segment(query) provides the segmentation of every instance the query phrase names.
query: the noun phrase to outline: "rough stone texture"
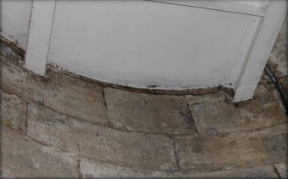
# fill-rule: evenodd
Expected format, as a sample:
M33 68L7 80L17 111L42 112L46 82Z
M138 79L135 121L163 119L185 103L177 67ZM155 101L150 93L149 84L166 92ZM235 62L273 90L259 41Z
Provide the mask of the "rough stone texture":
M288 95L288 76L283 78L282 78L279 80L281 85L282 85L283 88L286 92Z
M288 52L287 47L287 38L288 40L287 31L287 15L285 19L278 36L272 51L269 58L269 64L271 64L277 77L280 78L285 76L288 75L288 63L287 56Z
M114 165L102 163L86 160L81 160L80 165L80 170L83 178L116 178L114 177L121 178L263 178L261 179L270 178L278 178L278 177L274 170L273 166L265 166L242 169L227 170L212 172L195 172L191 173L187 172L168 172L150 171L131 169L133 168L122 167Z
M33 101L41 103L60 112L86 120L95 123L99 123L103 124L107 122L103 96L103 89L98 86L78 80L64 74L60 74L51 71L47 71L48 79L31 74L19 66L12 63L0 61L1 75L0 85L2 90L5 92L13 93Z
M278 173L282 179L284 179L288 178L288 171L287 162L285 163L280 163L275 165L275 167Z
M124 167L108 164L102 163L86 160L81 160L80 165L80 170L83 178L134 178L166 178L168 177L167 173L163 172L155 171L150 171L140 170Z
M192 134L196 132L195 125L188 108L185 98L181 96L153 95L143 94L124 91L114 89L106 88L105 91L105 96L107 107L107 112L109 117L109 121L117 128L123 128L129 131L145 132L156 133L179 134Z
M24 132L25 128L26 108L26 103L17 97L17 96L4 93L0 90L0 102L1 104L0 109L1 123L7 125L12 128L19 131L20 132Z
M274 86L266 84L260 84L255 92L254 99L250 101L237 104L230 103L227 98L225 94L221 92L213 94L209 94L202 96L187 96L187 100L198 130L199 134L206 134L229 133L240 131L250 130L262 128L272 126L276 124L283 123L287 118L280 104L276 98L273 94Z
M4 61L8 60L18 62L23 60L21 59L23 59L21 54L25 53L21 50L14 48L16 47L11 47L11 43L9 46L8 44L4 42L4 41L0 36L0 60Z
M6 129L0 128L1 136L1 178L53 178L74 178L78 177L78 166L77 161L72 154L68 154L52 148L46 147L32 141L21 136L16 133Z
M209 172L197 173L199 172L194 173L176 172L178 173L169 174L169 176L168 178L199 178L229 178L233 179L238 178L248 178L267 179L278 178L277 174L274 172L274 168L271 166L265 166L261 167L256 167L244 169L231 170L219 171L213 172Z
M98 160L102 162L113 163L121 166L125 166L134 168L154 170L170 170L176 168L176 161L174 157L173 148L171 142L166 136L143 135L118 131L110 128L104 127L96 126L78 121L45 108L38 106L30 105L28 112L28 125L27 134L35 139L44 143L50 145L78 154Z
M180 169L185 171L186 170L202 171L209 170L219 170L253 166L277 163L286 159L287 146L287 138L284 137L287 135L287 124L283 122L283 124L263 130L249 134L250 133L235 134L227 136L183 136L175 137L176 150L179 161Z
M265 136L262 137L262 140L265 146L267 152L270 154L268 158L267 157L267 161L271 163L275 163L283 161L283 156L284 158L286 157L287 159L287 144L288 142L287 137L287 133L282 133L278 134L272 134Z

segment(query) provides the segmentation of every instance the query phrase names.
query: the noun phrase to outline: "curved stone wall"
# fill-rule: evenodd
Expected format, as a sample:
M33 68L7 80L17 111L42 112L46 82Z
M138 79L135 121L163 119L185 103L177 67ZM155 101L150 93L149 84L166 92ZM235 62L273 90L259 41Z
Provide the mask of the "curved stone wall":
M163 95L149 94L108 87L86 81L49 67L46 77L37 76L22 68L21 57L2 42L0 67L1 73L1 177L26 177L97 178L112 177L133 178L137 177L146 178L220 178L243 178L250 177L261 178L266 177L273 178L284 177L285 173L287 148L287 119L271 82L264 78L258 87L254 100L243 103L233 104L228 94L221 90L199 95Z

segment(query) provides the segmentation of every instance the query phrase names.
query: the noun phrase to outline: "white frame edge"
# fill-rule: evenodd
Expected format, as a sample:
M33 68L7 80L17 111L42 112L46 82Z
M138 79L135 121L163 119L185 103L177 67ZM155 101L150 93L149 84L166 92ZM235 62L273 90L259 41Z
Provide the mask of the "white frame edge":
M44 76L46 71L46 66L49 49L50 44L50 40L53 23L56 2L55 0L47 1L42 1L34 0L32 3L31 13L31 17L29 27L28 40L24 67L40 75Z
M242 67L242 72L240 75L235 91L235 95L233 101L237 102L250 99L252 98L254 93L262 74L266 64L279 32L282 24L285 18L287 11L287 0L271 0L268 7L267 12L259 28L259 32L257 36L251 51L246 61Z

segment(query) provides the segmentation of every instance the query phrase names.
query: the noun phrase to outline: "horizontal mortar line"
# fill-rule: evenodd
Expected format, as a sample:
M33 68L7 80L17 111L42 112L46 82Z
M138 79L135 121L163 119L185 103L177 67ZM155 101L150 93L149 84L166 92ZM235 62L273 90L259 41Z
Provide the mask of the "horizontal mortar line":
M47 65L47 70L51 70L53 72L65 75L67 75L81 81L91 84L96 85L103 89L109 88L114 89L130 92L142 94L156 95L163 96L165 95L170 96L183 96L183 97L191 95L202 96L208 94L216 93L222 91L226 92L230 95L229 89L220 86L218 87L205 88L191 89L173 90L157 89L136 88L127 86L123 86L118 84L114 84L100 81L76 74L74 74L71 72L64 70L60 70L48 64ZM46 80L49 79L49 76L39 76L28 70L24 68L23 68L22 64L16 64L12 62L15 65L20 68L25 72L26 72L30 75L34 75ZM4 65L11 63L10 61L3 61Z
M236 167L232 169L226 169L222 170L224 169L214 170L203 170L200 172L196 172L199 170L191 169L192 170L186 169L182 169L178 172L182 172L186 174L194 174L192 173L199 174L205 174L219 172L223 172L236 171L257 168L264 167L262 168L267 167L275 168L274 167L275 165L283 162L286 162L286 159L283 159L283 161L275 163L274 162L268 163L259 162L259 164L260 165L256 164L245 166L245 164L242 165L238 167Z
M169 135L169 137L174 139L176 137L190 137L188 136L197 137L210 137L212 136L224 138L231 137L233 137L241 135L251 134L255 133L256 134L262 131L279 125L286 124L288 125L288 123L285 121L278 123L267 127L259 128L249 130L239 129L238 131L234 131L227 133L229 132L222 132L215 134L212 135L207 133L208 134L203 134L197 133L192 135L182 134L177 134ZM240 132L248 132L246 133L242 133ZM283 132L284 133L287 131ZM235 133L236 132L238 133Z
M286 123L288 125L287 121L285 119L283 122L275 123L277 124L272 124L272 125L260 128L253 129L247 130L243 129L238 132L246 132L247 134L251 134L252 132L252 135L255 131L255 133L260 132L266 129L270 129L269 128L284 124ZM232 134L234 134L233 132Z
M162 133L148 132L132 131L128 131L120 128L112 127L107 127L107 125L99 123L94 123L90 121L86 121L85 119L80 118L76 116L69 115L52 108L48 106L43 105L42 103L40 104L36 103L32 101L31 103L42 106L55 112L56 112L61 115L64 115L73 119L81 122L90 124L92 125L101 127L106 128L112 129L118 131L125 133L132 134L146 135L163 136L169 138L168 136L174 135L172 136L185 135L193 136L195 135L189 134L174 134ZM107 122L109 123L108 119Z
M147 132L133 131L129 131L119 128L112 127L108 127L104 124L98 123L94 123L78 117L77 116L69 115L57 110L37 101L32 100L26 97L19 96L18 94L7 92L0 86L0 90L5 93L8 94L17 96L17 97L26 102L29 104L32 104L41 106L51 110L61 115L64 115L78 121L85 123L91 124L95 126L101 126L99 127L109 128L118 131L131 134L136 133L134 134L148 135L163 136L169 138L169 136L176 136L183 135L196 136L193 134L175 134L163 133ZM109 122L108 119L107 122Z
M20 135L26 136L24 135L26 135L24 130L23 132L22 130L22 132L19 130L14 128L10 125L4 122L0 122L0 130L6 130L6 128L7 128L12 131ZM0 135L1 137L1 133Z
M195 8L204 9L216 11L223 12L231 13L236 14L240 14L253 16L260 17L264 17L265 15L254 14L252 13L241 12L237 12L230 10L223 10L210 7L199 6L195 5L188 5L169 2L153 0L143 0L145 1L154 2L156 3L169 4L177 6L191 7Z
M133 134L158 136L162 136L167 137L170 141L171 139L169 138L179 137L184 136L182 137L188 136L195 137L199 136L203 137L212 136L208 134L201 134L197 133L193 134L184 134L186 133L180 134L158 133L152 132L129 131L123 129L112 127L108 127L104 124L96 123L91 122L73 115L66 114L43 104L38 102L38 101L31 100L30 98L20 96L17 94L9 92L6 92L0 85L0 89L1 91L7 94L18 96L17 97L26 102L29 104L39 105L46 108L51 110L61 115L64 115L73 119L81 122L90 124L96 126L105 127L103 128L108 128L125 133ZM249 134L253 133L254 132L259 132L266 129L279 125L286 123L286 121L283 121L283 122L271 125L271 126L256 129L246 130L240 130L236 132L246 132ZM215 135L211 135L213 136L217 136L222 137L222 136L227 134L227 136L233 136L235 131L234 132L228 133L222 132L224 133L219 133ZM109 122L108 119L107 122Z
M105 164L117 166L125 168L143 171L159 172L163 172L167 174L174 174L170 172L174 172L176 173L180 172L184 172L187 174L191 174L196 173L194 174L199 174L204 173L202 174L212 173L220 171L230 171L239 170L250 169L253 167L265 167L269 166L274 167L275 165L276 164L281 163L286 161L284 158L283 161L279 162L279 161L274 163L268 164L259 163L261 164L259 165L255 164L253 165L249 165L249 167L246 167L242 166L231 169L219 170L204 170L200 172L193 172L196 170L181 169L180 167L180 171L176 170L162 170L164 171L158 170L149 170L145 169L133 168L126 166L120 165L116 163L107 162L102 160L97 159L93 157L87 156L82 154L78 154L61 148L58 148L52 145L49 145L40 141L39 141L32 137L28 135L24 135L20 134L16 131L12 130L12 132L14 132L21 136L25 139L26 138L30 139L35 142L46 147L48 147L57 151L64 152L68 154L72 155L72 157L75 157L75 160L80 159L82 160L85 159L96 162L101 164ZM6 129L2 130L5 132ZM11 130L10 128L7 129Z
M52 149L59 150L57 151L68 153L66 154L74 155L74 156L76 160L78 159L82 160L85 159L102 164L107 164L121 167L126 168L137 170L145 171L158 172L177 172L177 170L150 170L138 168L134 168L127 166L123 165L119 165L117 162L113 163L113 162L106 161L82 154L73 152L73 151L68 150L61 148L59 148L51 144L48 144L44 142L38 140L31 136L27 134L28 135L21 135L23 138L27 138L30 139L35 142L46 147L48 147ZM13 132L15 132L20 135L19 133L13 130Z
M83 81L94 85L98 85L100 87L104 89L108 88L135 93L151 95L165 96L163 95L172 96L180 96L195 95L200 96L208 94L216 93L221 91L227 92L228 94L230 93L226 91L228 91L231 89L226 89L222 86L205 88L194 88L196 89L191 88L176 90L161 89L141 88L134 87L128 86L124 86L119 84L115 84L108 82L106 82L95 79L90 78L82 75L76 74L67 70L59 69L50 64L47 64L47 69L52 71L53 72L65 75L67 75L74 78L78 80L82 80Z
M4 46L8 46L11 50L17 54L22 57L25 55L25 50L20 47L19 44L17 44L14 42L8 39L1 35L0 36L0 43L6 45Z

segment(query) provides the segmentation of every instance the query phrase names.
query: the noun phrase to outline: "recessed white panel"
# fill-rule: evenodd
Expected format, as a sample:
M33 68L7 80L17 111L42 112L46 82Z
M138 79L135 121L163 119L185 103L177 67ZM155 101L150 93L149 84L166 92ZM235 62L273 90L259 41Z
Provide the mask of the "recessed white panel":
M91 78L103 81L140 88L150 86L165 89L200 88L226 85L233 66L244 39L246 31L256 32L257 27L251 26L251 22L259 23L260 18L249 15L217 11L205 9L145 1L121 1L57 1L48 58L48 63L54 63L71 71Z

